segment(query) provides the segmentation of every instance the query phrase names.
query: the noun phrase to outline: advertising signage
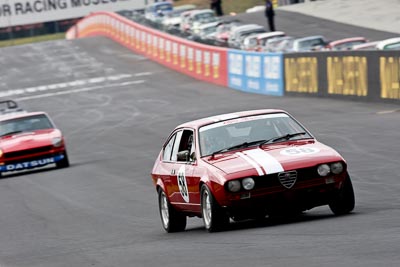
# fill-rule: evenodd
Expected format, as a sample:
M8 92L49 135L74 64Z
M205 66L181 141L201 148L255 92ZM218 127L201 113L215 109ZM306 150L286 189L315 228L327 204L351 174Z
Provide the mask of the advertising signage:
M117 11L127 9L131 10L144 8L147 0L0 0L0 28L39 23L83 17L93 12L102 11Z

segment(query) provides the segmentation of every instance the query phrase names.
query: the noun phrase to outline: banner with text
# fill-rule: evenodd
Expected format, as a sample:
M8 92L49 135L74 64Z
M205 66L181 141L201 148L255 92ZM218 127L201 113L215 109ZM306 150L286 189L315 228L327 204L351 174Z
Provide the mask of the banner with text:
M228 50L228 86L235 89L247 92L271 95L282 96L284 91L283 84L283 59L282 54L276 53L268 53L268 54L253 52L248 52L236 50Z
M14 26L39 23L45 22L62 20L83 17L93 12L102 11L117 11L125 9L129 9L130 10L144 8L145 6L146 0L0 0L0 28Z

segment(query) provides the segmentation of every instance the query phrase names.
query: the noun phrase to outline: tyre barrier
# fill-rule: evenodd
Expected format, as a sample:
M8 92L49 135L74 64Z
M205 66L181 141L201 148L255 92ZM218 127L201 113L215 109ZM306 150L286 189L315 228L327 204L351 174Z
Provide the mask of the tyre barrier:
M66 32L66 39L94 36L106 36L130 49L136 53L141 54L165 66L200 80L246 92L277 96L294 95L337 98L375 102L381 102L400 103L400 51L346 51L290 53L266 53L250 52L202 44L181 38L144 26L115 13L109 12L95 12L84 18Z

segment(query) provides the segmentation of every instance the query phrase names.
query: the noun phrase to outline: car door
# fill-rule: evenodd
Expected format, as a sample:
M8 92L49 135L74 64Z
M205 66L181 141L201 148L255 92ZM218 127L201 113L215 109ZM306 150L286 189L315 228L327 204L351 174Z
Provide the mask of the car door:
M184 129L180 138L180 140L176 139L176 146L175 144L173 154L176 154L172 158L176 160L174 166L174 172L176 175L176 180L173 180L174 187L178 189L178 193L174 195L171 201L182 210L196 212L200 210L199 200L199 183L200 177L196 177L193 175L197 165L196 158L194 152L195 152L194 131L191 129Z
M174 186L174 180L176 180L175 167L175 162L172 156L174 148L175 142L182 135L182 131L177 131L172 134L164 146L162 152L160 161L156 168L155 175L160 177L164 185L165 192L168 196L170 198L176 194L176 189Z

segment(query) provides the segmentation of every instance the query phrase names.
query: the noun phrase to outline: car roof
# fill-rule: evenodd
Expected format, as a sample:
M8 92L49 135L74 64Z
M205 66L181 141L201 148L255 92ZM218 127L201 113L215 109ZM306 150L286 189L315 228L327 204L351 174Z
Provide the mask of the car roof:
M319 39L324 39L322 40L326 39L321 35L316 35L314 36L310 36L306 37L298 38L293 41L297 42L301 42L310 40Z
M180 12L185 11L194 10L196 7L196 5L190 4L183 4L185 5L176 6L174 7L174 11Z
M369 42L361 44L356 45L351 48L354 50L358 50L367 49L371 48L371 50L375 50L377 49L376 46L380 41L372 41L374 42Z
M213 22L202 24L199 26L199 29L204 29L210 27L217 26L222 23L219 21L215 21Z
M360 41L365 41L365 42L367 41L366 38L362 37L353 37L349 38L346 38L333 41L330 42L329 45L336 45L345 43L349 42Z
M213 13L214 15L214 11L210 9L202 9L200 10L193 10L193 12L189 14L191 15L189 16L194 16L200 14L209 13Z
M280 31L273 31L275 32L271 32L261 33L257 35L257 38L260 39L268 38L278 36L284 36L285 34L284 32Z
M4 121L12 119L16 119L33 116L38 115L48 115L44 112L31 112L21 111L23 112L7 113L9 114L0 115L0 121Z
M155 7L164 5L173 6L172 3L168 2L156 2L149 5L150 6Z
M379 49L383 49L386 45L398 43L400 43L400 37L394 37L396 38L391 38L383 40L378 43L376 47Z
M184 123L176 127L176 129L181 128L192 128L197 129L203 126L214 123L218 122L237 118L263 114L284 113L288 114L287 113L286 111L278 109L262 109L258 110L254 110L242 111L231 113L224 114L213 116L208 117Z
M234 28L233 31L234 32L236 33L237 32L250 30L255 29L261 29L261 28L263 29L264 27L260 25L256 24L244 24L246 25L241 25Z

